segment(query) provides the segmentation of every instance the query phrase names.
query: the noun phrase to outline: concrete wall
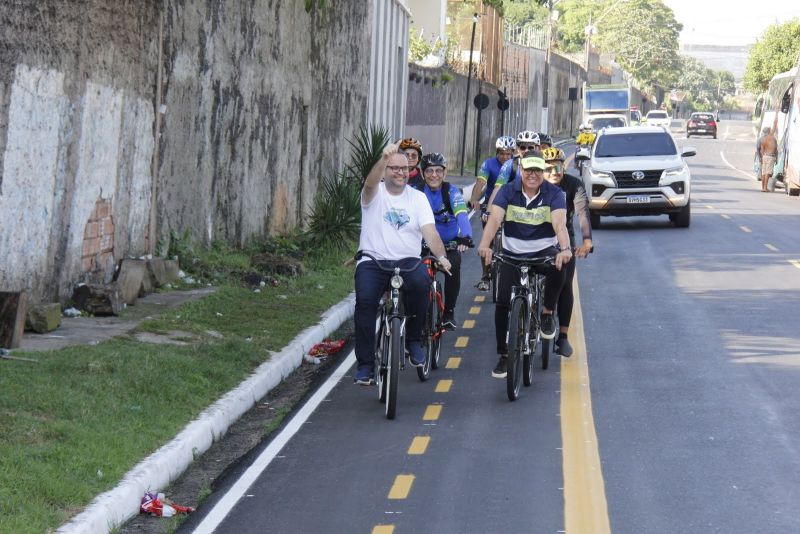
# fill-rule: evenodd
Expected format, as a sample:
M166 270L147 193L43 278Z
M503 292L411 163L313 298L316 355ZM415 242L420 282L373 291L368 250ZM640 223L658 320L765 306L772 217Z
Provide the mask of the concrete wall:
M341 3L307 14L301 1L267 3L254 0L24 0L0 4L0 196L0 290L28 290L35 301L69 297L74 282L88 278L109 280L119 259L152 251L158 239L185 230L206 243L218 238L241 244L262 233L286 231L304 222L322 174L341 167L349 152L347 141L367 119L368 107L400 113L394 106L405 87L404 62L385 84L401 88L401 92L376 92L370 104L370 72L374 6L383 3L404 12L397 0ZM402 45L406 34L396 30L405 21L394 14L395 40Z
M7 3L0 5L0 119L0 213L0 289L29 290L34 300L68 294L71 281L93 273L105 278L105 270L114 263L101 249L120 256L143 254L148 245L147 224L150 212L151 160L153 149L153 74L157 53L151 29L157 22L156 0L121 0L111 3L100 1L56 0ZM97 203L112 205L114 224L98 228Z

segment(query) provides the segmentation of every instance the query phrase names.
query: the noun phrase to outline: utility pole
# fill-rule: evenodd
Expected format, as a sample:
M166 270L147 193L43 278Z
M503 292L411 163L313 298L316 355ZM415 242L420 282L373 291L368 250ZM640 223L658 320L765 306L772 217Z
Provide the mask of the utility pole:
M465 158L465 149L467 126L470 97L470 87L472 71L473 54L476 26L479 17L478 13L473 13L473 19L470 46L468 73L465 102L465 107L463 127L462 138L461 165L461 170L460 174L463 176L464 172Z
M552 27L553 17L553 0L547 0L548 16L548 27L547 34L546 55L544 68L543 85L542 114L541 121L541 131L547 134L548 130L549 110L549 75L551 56Z

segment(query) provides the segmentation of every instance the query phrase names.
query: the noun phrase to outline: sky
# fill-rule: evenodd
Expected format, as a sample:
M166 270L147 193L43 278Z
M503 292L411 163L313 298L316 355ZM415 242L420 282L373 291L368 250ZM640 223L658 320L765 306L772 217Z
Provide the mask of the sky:
M749 45L759 39L767 27L777 22L782 23L800 16L800 3L796 0L758 0L749 2L732 0L662 0L666 5L672 9L678 22L682 23L684 28L680 38L682 44Z

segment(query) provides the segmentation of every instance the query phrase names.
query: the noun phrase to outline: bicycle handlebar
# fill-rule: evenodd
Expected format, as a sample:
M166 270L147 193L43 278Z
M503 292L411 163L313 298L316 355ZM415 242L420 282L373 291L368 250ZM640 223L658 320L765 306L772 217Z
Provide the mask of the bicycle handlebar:
M555 256L523 257L505 253L493 253L493 258L502 263L506 263L515 267L519 267L524 264L530 266L554 265L555 260Z

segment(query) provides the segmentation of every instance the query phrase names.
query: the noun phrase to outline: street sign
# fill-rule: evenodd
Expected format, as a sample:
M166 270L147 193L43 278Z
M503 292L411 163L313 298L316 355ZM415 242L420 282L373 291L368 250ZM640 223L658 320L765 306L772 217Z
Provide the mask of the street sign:
M573 101L579 100L578 99L578 88L576 87L570 87L568 90L568 100Z
M480 110L486 109L489 105L490 100L488 96L482 93L478 93L475 97L473 101L475 107Z
M510 104L508 99L506 98L500 98L497 103L497 106L499 110L504 111L508 110Z

